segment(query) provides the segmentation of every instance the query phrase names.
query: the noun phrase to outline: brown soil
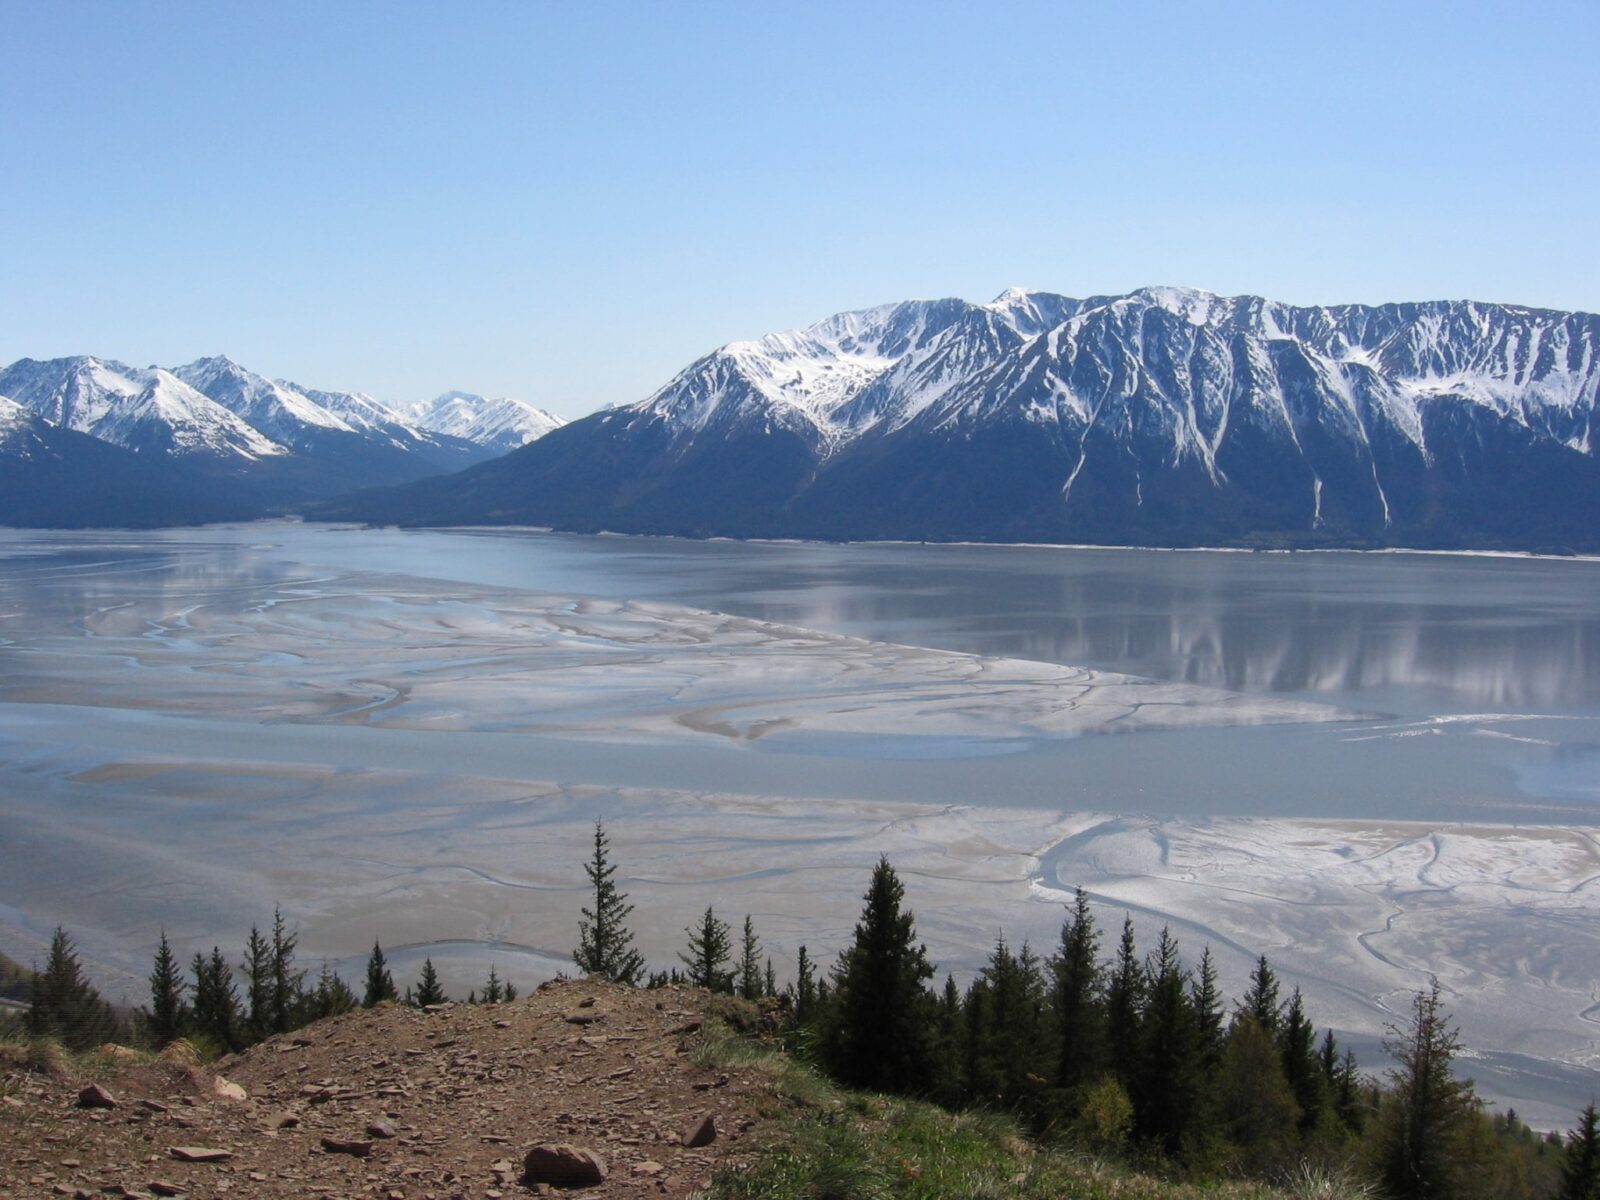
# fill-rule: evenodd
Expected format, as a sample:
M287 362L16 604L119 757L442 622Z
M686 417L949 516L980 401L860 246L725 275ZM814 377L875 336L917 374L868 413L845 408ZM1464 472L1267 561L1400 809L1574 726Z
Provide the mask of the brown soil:
M605 1183L574 1194L605 1197L684 1196L702 1187L717 1166L752 1155L767 1120L782 1107L770 1078L753 1067L698 1068L693 1055L711 998L693 989L632 990L589 981L555 982L514 1003L423 1012L387 1005L319 1023L200 1069L169 1059L58 1077L12 1071L0 1077L0 1197L184 1194L195 1197L379 1197L484 1200L553 1191L522 1180L523 1155L536 1143L569 1143L600 1155L609 1173ZM116 1108L79 1108L79 1090L98 1083L115 1096ZM681 1142L706 1114L715 1120L716 1138L704 1148L688 1149ZM232 1156L214 1163L179 1161L173 1147L219 1148ZM366 1158L328 1150L323 1139L371 1145ZM248 1098L230 1100L217 1093L217 1076L242 1086Z

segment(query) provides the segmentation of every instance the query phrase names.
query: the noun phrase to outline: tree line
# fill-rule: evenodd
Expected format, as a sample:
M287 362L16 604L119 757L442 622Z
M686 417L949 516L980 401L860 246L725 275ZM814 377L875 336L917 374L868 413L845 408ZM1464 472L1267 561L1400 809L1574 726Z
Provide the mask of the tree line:
M849 1087L925 1098L951 1108L987 1108L1011 1112L1038 1135L1200 1179L1231 1175L1278 1179L1305 1168L1348 1173L1399 1200L1600 1199L1600 1120L1592 1103L1567 1138L1537 1136L1511 1112L1490 1116L1469 1082L1452 1070L1460 1043L1437 984L1417 995L1384 1044L1394 1064L1378 1078L1360 1071L1354 1053L1313 1023L1298 987L1286 995L1267 958L1258 959L1242 997L1224 998L1209 947L1191 968L1169 928L1142 954L1129 917L1109 947L1081 888L1048 955L998 939L982 968L964 991L949 974L939 986L893 866L881 858L872 874L851 942L826 970L801 945L792 979L781 988L749 915L739 934L710 907L688 929L679 965L653 972L633 944L628 897L618 889L604 826L597 822L586 874L593 899L582 909L574 961L580 972L630 986L659 987L679 982L770 1004L786 1018L788 1047ZM277 911L268 930L252 929L237 969L219 949L193 955L186 975L162 933L138 1024L157 1046L183 1036L223 1053L363 1005L395 1002L424 1007L447 1001L430 957L413 985L398 990L381 946L374 942L360 996L325 964L313 980L295 962L297 938ZM83 1049L128 1029L81 977L69 938L58 929L45 969L34 974L28 1028ZM516 989L492 968L470 1003L512 1001Z

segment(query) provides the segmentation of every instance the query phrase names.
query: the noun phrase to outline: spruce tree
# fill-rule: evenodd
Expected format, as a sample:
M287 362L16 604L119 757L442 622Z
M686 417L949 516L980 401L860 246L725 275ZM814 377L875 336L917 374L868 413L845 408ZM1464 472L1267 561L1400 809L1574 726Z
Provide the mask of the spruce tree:
M1561 1180L1555 1200L1600 1200L1600 1131L1596 1105L1591 1101L1583 1111L1578 1127L1569 1133L1562 1165Z
M295 1025L295 1014L301 994L304 973L295 971L293 965L298 936L289 932L280 909L275 906L271 946L270 1033L286 1033Z
M1071 1090L1085 1084L1097 1071L1103 1059L1101 1017L1098 1002L1102 973L1099 961L1099 937L1085 891L1080 887L1076 891L1072 917L1063 923L1060 948L1050 964L1053 977L1053 1006L1055 1011L1059 1051L1055 1074L1058 1087Z
M737 991L741 998L752 1001L760 999L762 994L762 981L760 957L760 943L755 932L751 916L747 914L744 920L742 936Z
M273 1033L273 946L257 927L251 926L241 967L244 983L245 1023L250 1041L260 1041Z
M1165 926L1146 967L1146 1002L1140 1028L1139 1052L1135 1065L1132 1092L1136 1116L1136 1127L1142 1139L1155 1143L1170 1157L1177 1154L1194 1118L1200 1096L1200 1056L1196 1026L1187 996L1187 977L1181 966L1177 942Z
M374 946L366 967L365 989L362 1003L364 1007L371 1008L384 1001L395 1001L398 997L396 987L379 942L375 940Z
M1144 998L1144 977L1138 960L1133 924L1130 915L1125 917L1116 960L1106 987L1106 1036L1111 1069L1131 1092L1135 1066L1139 1051L1139 1024Z
M144 1017L152 1041L160 1048L179 1038L188 1019L188 1010L183 997L185 986L182 973L163 928L149 981L151 992L151 1005Z
M54 931L45 967L31 978L27 1028L33 1035L56 1038L71 1050L84 1050L115 1038L119 1027L115 1014L83 976L74 944L63 928L58 926Z
M803 1026L809 1022L814 1012L816 1001L816 993L813 964L809 956L806 946L802 944L798 949L794 1007L796 1023Z
M238 994L228 962L218 947L214 947L209 959L197 952L191 964L194 981L193 1023L197 1032L212 1042L218 1052L226 1053L242 1048L244 1040L241 1036Z
M304 1024L349 1012L357 1006L357 998L352 990L324 959L315 986L308 992L302 993L298 999L295 1024Z
M1278 1033L1278 1039L1285 1075L1300 1107L1302 1132L1308 1131L1315 1126L1324 1106L1326 1087L1316 1051L1316 1031L1306 1014L1301 990L1296 987L1285 1009Z
M925 985L934 973L923 947L916 942L913 913L902 910L903 888L887 858L880 858L864 898L865 906L851 943L834 969L835 997L822 1047L825 1060L844 1083L860 1088L905 1093L923 1092L929 1087L934 1002Z
M1257 965L1252 974L1250 985L1241 1001L1242 1010L1249 1012L1263 1032L1274 1038L1278 1035L1282 1006L1279 999L1279 983L1264 954L1259 957Z
M713 909L708 906L698 927L690 927L685 930L689 937L689 952L679 956L688 969L688 983L715 992L732 992L734 973L727 968L731 950L731 932L728 925L715 916Z
M1202 1069L1207 1073L1213 1073L1220 1063L1225 1039L1223 998L1218 986L1215 963L1208 945L1203 950L1198 970L1191 991L1190 1003L1194 1016L1197 1044Z
M765 997L773 998L778 995L775 973L772 960L769 955L766 960L763 977L763 993Z
M1381 1174L1383 1186L1398 1200L1423 1200L1452 1195L1459 1186L1466 1157L1461 1150L1480 1106L1471 1082L1453 1076L1451 1065L1459 1046L1458 1035L1442 1005L1439 984L1435 981L1429 991L1415 994L1409 1028L1391 1027L1385 1048L1398 1065L1388 1072L1392 1107L1381 1142Z
M496 967L492 964L483 990L477 998L482 1004L493 1004L502 1002L504 998L504 986L498 977Z
M594 891L593 908L582 908L579 945L574 954L574 962L583 973L630 986L637 986L645 969L643 957L632 946L633 936L624 923L634 909L614 883L615 868L608 862L608 840L601 822L596 820L592 860L585 864L585 872Z
M1250 1009L1241 1009L1229 1029L1224 1050L1222 1068L1217 1077L1215 1107L1222 1133L1237 1152L1240 1165L1249 1175L1264 1176L1290 1169L1297 1156L1299 1108L1283 1075L1281 1055L1272 1036L1260 1027Z
M425 960L414 995L413 1001L416 1007L420 1008L444 1003L446 998L430 956Z

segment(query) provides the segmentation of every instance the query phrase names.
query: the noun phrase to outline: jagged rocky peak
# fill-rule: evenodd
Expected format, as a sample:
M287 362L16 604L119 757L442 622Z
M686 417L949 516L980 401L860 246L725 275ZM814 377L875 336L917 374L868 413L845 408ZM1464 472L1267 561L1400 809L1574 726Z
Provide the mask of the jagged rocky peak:
M565 419L521 400L509 397L487 398L479 394L461 391L449 391L431 400L412 406L407 415L424 428L505 452L534 441L566 423Z

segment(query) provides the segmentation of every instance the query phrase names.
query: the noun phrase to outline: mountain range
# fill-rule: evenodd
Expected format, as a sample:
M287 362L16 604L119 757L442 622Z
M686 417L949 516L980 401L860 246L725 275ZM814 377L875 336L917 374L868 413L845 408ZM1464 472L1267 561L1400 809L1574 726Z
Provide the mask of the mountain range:
M518 523L577 530L709 536L1034 541L1058 543L1600 549L1600 466L1594 454L1596 392L1600 384L1600 316L1467 301L1304 307L1178 288L1082 299L1011 289L987 305L952 299L906 302L836 315L804 329L726 345L692 363L648 399L585 417L507 455L451 475L340 498L312 509L320 517L404 524Z
M0 493L0 524L171 524L234 519L291 511L304 503L365 486L409 482L482 462L561 424L561 420L519 401L454 392L409 411L389 407L367 394L317 390L261 376L224 357L203 358L173 369L131 367L113 360L82 356L42 361L21 359L0 371L0 396L7 399L0 465L8 479Z

